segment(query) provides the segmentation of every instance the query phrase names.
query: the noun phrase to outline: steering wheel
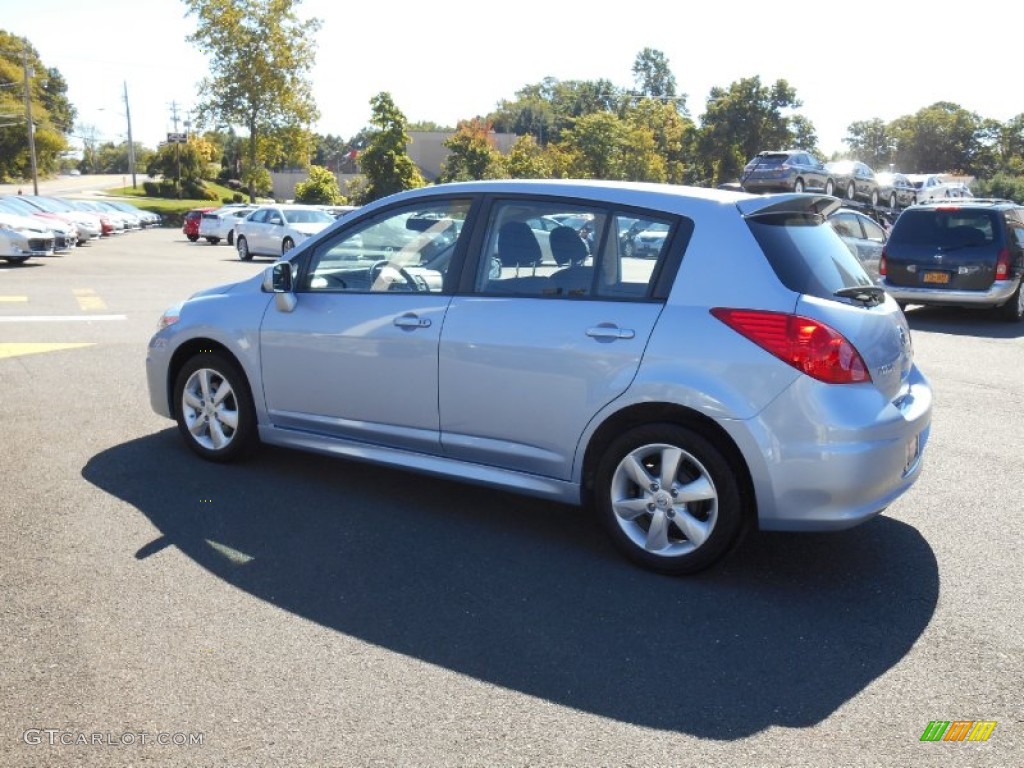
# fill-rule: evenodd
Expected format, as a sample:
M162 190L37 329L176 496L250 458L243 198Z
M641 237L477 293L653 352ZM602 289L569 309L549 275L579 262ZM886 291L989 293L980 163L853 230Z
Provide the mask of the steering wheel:
M369 279L371 290L381 276L385 267L389 267L400 275L408 287L404 290L418 291L425 290L425 286L418 281L403 267L396 263L386 260L381 260L373 264L369 269ZM390 283L387 290L391 290L395 283Z

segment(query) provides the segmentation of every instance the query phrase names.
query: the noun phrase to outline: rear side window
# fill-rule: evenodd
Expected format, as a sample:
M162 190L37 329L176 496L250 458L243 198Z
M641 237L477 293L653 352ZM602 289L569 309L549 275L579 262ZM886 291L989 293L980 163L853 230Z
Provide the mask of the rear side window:
M891 236L892 241L909 245L924 246L946 249L987 245L999 240L998 214L987 211L954 208L934 210L905 211L898 219Z
M748 218L747 223L774 271L782 283L792 291L821 298L832 298L835 292L844 288L873 285L872 281L857 259L822 216L814 214L776 213Z

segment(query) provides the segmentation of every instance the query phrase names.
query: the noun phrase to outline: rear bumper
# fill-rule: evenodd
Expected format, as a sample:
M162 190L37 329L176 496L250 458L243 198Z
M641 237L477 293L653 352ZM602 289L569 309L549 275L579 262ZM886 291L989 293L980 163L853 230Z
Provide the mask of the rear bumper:
M888 280L883 278L882 287L895 299L906 303L939 305L989 307L1002 305L1014 295L1021 279L997 281L987 290L970 290L940 289L893 285Z
M847 529L872 518L903 494L918 480L931 427L932 395L927 379L914 367L908 387L895 402L888 402L869 384L854 392L803 377L753 420L725 425L747 458L758 506L758 526L763 530L792 531L822 531Z

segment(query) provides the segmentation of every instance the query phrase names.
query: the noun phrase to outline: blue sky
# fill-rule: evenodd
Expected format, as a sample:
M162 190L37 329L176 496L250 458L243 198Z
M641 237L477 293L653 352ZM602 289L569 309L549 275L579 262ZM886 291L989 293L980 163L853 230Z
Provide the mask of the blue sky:
M694 118L700 114L710 89L758 74L766 84L784 77L795 88L806 116L816 125L822 151L840 150L849 123L875 117L888 121L943 99L1002 122L1024 111L1024 95L1013 84L1020 79L1019 48L1008 31L1024 23L1024 3L996 0L971 6L870 0L821 4L792 1L693 3L640 0L622 4L522 1L487 4L457 0L435 3L394 0L386 4L304 0L298 13L323 19L312 86L322 115L316 130L349 138L368 123L372 95L387 90L409 120L447 124L490 111L520 88L549 76L562 80L605 78L622 87L632 86L631 68L637 53L647 46L664 52ZM121 89L127 84L134 139L152 148L173 129L172 104L177 104L180 119L196 102L195 85L205 74L205 60L185 39L195 26L180 0L0 0L0 28L31 40L47 66L56 66L69 82L69 95L79 112L79 122L95 126L101 140L122 141L127 130Z

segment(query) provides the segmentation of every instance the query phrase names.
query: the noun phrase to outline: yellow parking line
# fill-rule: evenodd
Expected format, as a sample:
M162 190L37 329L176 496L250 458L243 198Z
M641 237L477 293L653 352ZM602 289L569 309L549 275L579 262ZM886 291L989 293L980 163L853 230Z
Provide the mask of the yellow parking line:
M72 289L80 308L84 311L103 311L107 309L107 306L101 298L97 296L93 289Z
M4 343L0 342L0 359L32 354L93 346L95 343Z
M28 301L28 296L0 296L0 303L24 303Z

